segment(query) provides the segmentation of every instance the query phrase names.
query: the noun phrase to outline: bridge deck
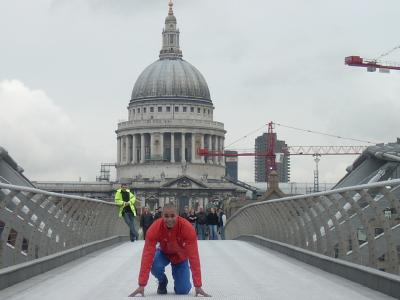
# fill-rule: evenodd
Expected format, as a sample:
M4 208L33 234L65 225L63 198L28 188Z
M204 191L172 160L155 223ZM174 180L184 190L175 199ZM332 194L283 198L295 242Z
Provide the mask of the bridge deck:
M201 241L199 245L202 264L203 278L203 283L205 291L213 295L213 299L266 299L270 300L285 299L327 300L360 299L394 299L334 275L325 272L275 252L254 245L239 241ZM132 243L127 243L98 252L11 287L0 292L0 299L15 300L52 300L57 299L76 300L107 299L111 300L124 299L137 287L137 278L143 245L143 241ZM193 292L188 296L177 296L170 294L161 297L156 295L157 283L152 276L145 291L147 299L186 299L193 298ZM172 284L171 269L167 266L167 274ZM168 291L174 290L171 283Z

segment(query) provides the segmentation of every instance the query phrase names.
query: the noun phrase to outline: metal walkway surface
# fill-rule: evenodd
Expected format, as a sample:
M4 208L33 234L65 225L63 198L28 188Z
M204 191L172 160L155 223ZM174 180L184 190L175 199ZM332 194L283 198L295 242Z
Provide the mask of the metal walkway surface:
M204 290L212 295L214 299L266 299L270 300L287 299L308 300L379 299L395 299L385 295L308 265L273 251L248 243L240 241L199 241L202 268L203 286ZM132 243L126 243L91 254L80 259L6 289L0 292L0 300L28 300L105 300L132 299L127 297L137 286L137 279L143 246L143 241ZM161 296L156 294L157 284L156 280L151 276L145 291L146 299L194 299L194 290L187 296L177 296L173 294L173 282L171 274L171 268L167 266L167 274L170 283L168 287L169 294Z

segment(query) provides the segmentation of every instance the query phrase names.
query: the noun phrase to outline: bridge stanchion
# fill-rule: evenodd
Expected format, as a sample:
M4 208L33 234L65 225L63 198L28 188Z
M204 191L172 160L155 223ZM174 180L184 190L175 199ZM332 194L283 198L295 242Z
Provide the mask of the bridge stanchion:
M278 223L277 232L277 240L280 241L284 241L286 236L287 236L286 227L283 216L281 213L280 209L280 205L276 203L270 205L275 216L275 221L277 225Z
M264 230L264 236L266 236L268 238L272 238L272 239L277 237L277 231L278 229L277 224L273 215L272 209L268 207L264 206L263 205L260 209L262 214L265 215L266 224L266 228Z
M379 228L383 228L384 236L386 243L386 252L384 255L387 257L386 262L386 268L388 272L392 273L396 273L398 269L398 256L397 249L393 242L392 229L391 231L390 220L385 218L383 210L379 208L375 201L372 197L367 191L363 190L361 193L362 197L366 200L368 204L374 211L376 226ZM380 193L383 192L381 188ZM380 257L377 258L380 259Z
M311 197L307 197L303 198L302 203L305 208L314 232L313 235L314 248L318 253L322 253L322 242L321 225L318 221L317 215L315 209L313 208L313 204L312 200L313 196L309 196ZM315 240L314 242L314 238L315 236Z

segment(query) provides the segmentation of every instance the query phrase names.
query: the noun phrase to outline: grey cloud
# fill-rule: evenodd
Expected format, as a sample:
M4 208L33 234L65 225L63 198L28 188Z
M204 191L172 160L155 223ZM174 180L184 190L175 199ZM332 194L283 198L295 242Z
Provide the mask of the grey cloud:
M83 141L80 131L74 124L71 118L47 96L45 92L31 89L18 80L2 80L0 84L0 129L0 136L1 146L6 148L14 159L26 170L26 174L32 179L63 180L77 180L79 175L89 180L90 174L86 172L96 159L89 152L87 146Z

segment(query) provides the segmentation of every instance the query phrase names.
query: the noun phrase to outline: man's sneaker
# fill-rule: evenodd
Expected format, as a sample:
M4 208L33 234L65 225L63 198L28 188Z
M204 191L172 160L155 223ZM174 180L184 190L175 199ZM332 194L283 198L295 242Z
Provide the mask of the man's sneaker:
M163 282L159 282L158 288L157 290L157 294L167 294L167 287L168 281L167 279Z

